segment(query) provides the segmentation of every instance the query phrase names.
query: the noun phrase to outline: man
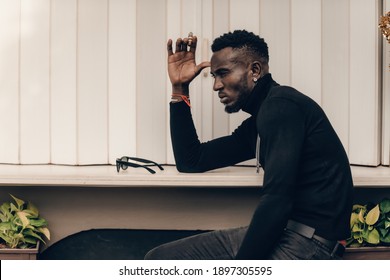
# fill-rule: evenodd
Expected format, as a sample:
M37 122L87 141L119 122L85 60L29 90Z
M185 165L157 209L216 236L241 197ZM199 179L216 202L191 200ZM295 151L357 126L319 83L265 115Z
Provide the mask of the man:
M177 40L174 53L171 40L168 41L168 71L172 86L172 101L170 106L171 137L177 169L181 172L202 172L235 164L256 157L264 170L264 179L261 198L248 227L214 231L161 245L147 254L146 259L341 259L344 248L338 241L350 237L349 222L352 205L352 195L353 185L348 158L339 139L322 109L310 98L290 87L277 85L268 71L268 47L263 39L245 30L238 30L223 35L213 41L211 62L195 63L195 55L197 40L196 36ZM191 115L189 104L189 84L203 69L210 66L214 82L213 89L217 92L221 102L225 105L225 112L231 113L243 110L251 115L231 134L202 144L198 139Z

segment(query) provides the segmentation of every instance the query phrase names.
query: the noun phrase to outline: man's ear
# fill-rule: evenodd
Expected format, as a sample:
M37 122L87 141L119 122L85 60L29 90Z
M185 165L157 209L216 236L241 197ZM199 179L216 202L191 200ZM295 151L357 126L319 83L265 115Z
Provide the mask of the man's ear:
M252 61L251 69L253 77L258 78L259 78L263 75L262 70L263 72L263 67L261 63L259 62L261 61L254 61L253 63Z

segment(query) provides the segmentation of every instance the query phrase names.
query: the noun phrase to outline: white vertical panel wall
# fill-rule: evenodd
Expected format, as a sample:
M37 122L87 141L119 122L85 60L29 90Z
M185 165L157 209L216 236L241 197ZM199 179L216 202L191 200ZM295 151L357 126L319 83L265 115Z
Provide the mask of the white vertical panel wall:
M168 104L170 97L170 86L166 71L166 42L168 38L175 39L192 31L198 36L197 62L209 60L211 55L210 46L214 38L226 32L244 28L259 34L269 43L270 71L279 83L293 86L315 99L325 110L344 144L352 163L366 165L379 165L381 151L383 164L389 164L390 131L388 121L390 108L386 78L383 83L384 93L381 105L381 40L377 26L379 15L389 7L387 2L382 11L382 0L281 0L277 1L259 0L240 1L234 0L40 0L2 0L0 4L0 117L0 127L3 132L0 138L0 163L106 164L115 162L115 158L124 155L135 155L166 163L174 163L170 144ZM230 133L247 115L243 114L227 115L212 88L213 81L207 68L191 87L192 110L199 135L202 141ZM381 129L380 114L382 105L384 112Z

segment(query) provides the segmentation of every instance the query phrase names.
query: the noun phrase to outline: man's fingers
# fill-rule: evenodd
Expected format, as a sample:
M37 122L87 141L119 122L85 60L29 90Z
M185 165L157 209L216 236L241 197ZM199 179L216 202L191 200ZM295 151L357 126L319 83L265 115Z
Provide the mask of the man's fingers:
M197 44L197 37L195 36L191 37L185 38L179 38L176 40L175 51L175 52L188 51L195 53ZM173 40L169 39L167 44L168 54L171 55L173 54L173 50L172 41ZM189 46L189 50L188 48Z
M189 44L190 48L190 52L195 53L197 44L197 38L196 36L192 36L190 40L191 44Z
M188 38L184 38L182 41L182 49L183 51L187 51L187 47L189 42Z
M182 45L183 41L182 38L178 38L176 41L176 45L175 52L179 52L183 50Z
M205 61L196 66L196 73L197 75L204 69L211 66L211 63L209 61Z
M167 49L169 57L171 55L173 55L172 41L170 38L167 43Z

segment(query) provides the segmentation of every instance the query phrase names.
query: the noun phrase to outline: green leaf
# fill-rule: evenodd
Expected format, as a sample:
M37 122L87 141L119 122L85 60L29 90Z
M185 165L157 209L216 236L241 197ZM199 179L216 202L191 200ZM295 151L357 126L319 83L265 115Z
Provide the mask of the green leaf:
M7 216L8 215L10 214L10 203L8 202L3 203L0 207L0 210L3 214Z
M11 237L6 235L2 233L0 233L0 238L4 240L5 241L7 245L12 242L12 238Z
M8 220L7 216L3 214L0 214L0 222L7 222Z
M26 230L24 233L24 234L26 237L30 237L41 240L43 243L44 241L41 236L34 232L35 231L30 230Z
M368 212L365 220L368 225L374 225L378 220L380 213L379 205L376 205L375 207Z
M362 237L362 235L359 231L359 233L354 232L356 233L353 233L353 238L356 239L360 239L358 238Z
M388 235L382 238L381 239L382 242L386 243L390 243L390 234L388 234Z
M25 210L33 216L31 217L39 217L39 211L37 207L33 204L30 202L28 202L27 206L27 210Z
M42 218L38 218L40 219L30 219L30 225L34 227L39 227L37 228L44 226L48 225L47 224L46 220Z
M360 209L358 216L359 220L361 223L365 223L364 216L365 210L364 209Z
M12 227L10 222L4 222L0 223L0 231L2 231L11 230L12 228Z
M39 228L38 230L43 234L44 234L45 237L49 240L50 240L50 235L51 237L49 229L45 227L46 228Z
M33 244L34 245L38 243L36 242L38 242L36 238L28 237L26 237L25 240L26 243Z
M23 227L24 228L30 224L28 217L27 219L28 215L28 214L22 211L18 211L20 212L17 212L17 214L20 219L22 223Z
M370 231L367 237L366 241L371 244L379 244L380 242L379 232L375 229L371 230L373 231Z
M364 229L360 227L359 224L354 224L351 230L353 232L362 232L363 230Z
M18 198L17 198L11 194L9 195L14 199L18 206L18 210L19 209L21 210L23 205L24 205L25 202L22 200Z
M18 211L22 209L18 209L17 205L16 207L14 203L10 203L11 208L10 206L10 212L13 213L17 212Z
M380 209L382 213L389 213L390 211L390 199L387 198L383 200L380 203Z
M355 224L359 223L359 217L357 213L352 212L351 214L350 221L350 228L352 229Z
M385 237L389 232L389 229L379 228L376 229L379 231L381 237Z

